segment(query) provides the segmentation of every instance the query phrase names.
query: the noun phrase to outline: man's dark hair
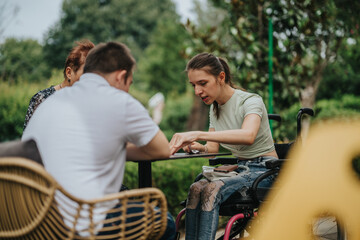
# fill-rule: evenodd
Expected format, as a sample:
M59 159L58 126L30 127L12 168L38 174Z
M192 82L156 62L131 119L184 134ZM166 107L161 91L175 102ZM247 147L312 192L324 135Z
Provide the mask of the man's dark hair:
M91 50L87 56L84 68L84 73L94 73L107 74L119 70L126 70L127 72L125 77L125 81L133 69L136 62L131 53L128 47L124 44L117 42L109 42L107 43L101 43Z

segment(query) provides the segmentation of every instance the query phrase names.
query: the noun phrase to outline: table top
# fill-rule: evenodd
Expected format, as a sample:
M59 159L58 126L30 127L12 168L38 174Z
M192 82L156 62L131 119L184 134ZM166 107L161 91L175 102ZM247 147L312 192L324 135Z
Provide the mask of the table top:
M230 155L233 153L229 152L225 152L223 153L196 153L192 154L186 153L176 153L168 158L161 159L147 160L133 160L133 162L139 162L152 161L150 162L159 161L176 159L198 158L207 157L214 157L219 156Z
M226 155L230 155L233 153L229 152L224 152L226 153L196 153L192 154L188 153L175 153L175 154L170 156L170 159L179 159L192 158L207 157L222 156Z

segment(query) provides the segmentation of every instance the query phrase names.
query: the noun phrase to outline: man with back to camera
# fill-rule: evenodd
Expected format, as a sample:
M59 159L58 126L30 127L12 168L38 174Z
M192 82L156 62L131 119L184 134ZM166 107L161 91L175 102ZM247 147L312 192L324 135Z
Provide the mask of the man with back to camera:
M128 93L131 84L133 80L133 70L136 62L125 44L114 42L100 43L89 52L85 63L84 72L79 81L69 88L58 91L48 98L35 112L22 136L22 140L34 139L38 145L46 170L70 193L77 197L84 199L92 199L102 197L107 194L118 192L123 180L125 165L125 160L144 160L169 157L168 141L163 133L150 117L146 109ZM171 216L168 216L168 225L165 233L161 239L174 239L175 229L174 222Z

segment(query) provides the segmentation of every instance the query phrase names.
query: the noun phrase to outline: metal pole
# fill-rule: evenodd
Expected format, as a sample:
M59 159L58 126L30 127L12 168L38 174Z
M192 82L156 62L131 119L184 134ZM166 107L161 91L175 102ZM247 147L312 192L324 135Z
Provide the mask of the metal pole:
M268 85L269 91L269 107L268 111L270 115L271 114L273 113L273 77L272 73L273 63L272 56L273 58L273 28L272 21L273 20L269 19L269 25L268 29L269 39L269 66L268 64L269 70L269 87ZM272 121L270 121L270 127L272 134L273 132Z

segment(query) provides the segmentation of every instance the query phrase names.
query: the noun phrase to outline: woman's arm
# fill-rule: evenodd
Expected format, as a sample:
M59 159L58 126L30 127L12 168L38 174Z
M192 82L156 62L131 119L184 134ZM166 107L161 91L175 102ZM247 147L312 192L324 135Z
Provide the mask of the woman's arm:
M190 152L192 150L197 150L204 153L217 153L219 150L219 143L210 141L207 141L205 145L201 144L197 142L193 142L190 144L184 147L183 146L183 150L186 152ZM210 132L214 132L215 130L214 128L210 128L209 131Z
M206 141L210 142L231 144L238 145L249 145L253 144L257 135L258 131L260 127L261 119L259 115L255 114L250 114L245 117L243 124L240 129L219 131L211 131L207 132L199 131L194 131L174 134L174 135L170 142L170 148L171 154L175 153L181 148L186 146L196 141ZM207 142L208 147L212 147L213 145L209 145Z

